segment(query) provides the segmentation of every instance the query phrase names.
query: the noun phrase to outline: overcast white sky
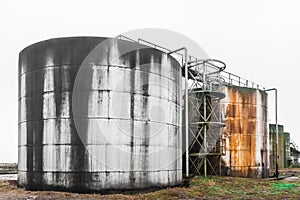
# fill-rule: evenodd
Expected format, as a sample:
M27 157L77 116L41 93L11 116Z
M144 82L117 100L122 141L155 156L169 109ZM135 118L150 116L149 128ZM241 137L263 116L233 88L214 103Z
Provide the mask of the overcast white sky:
M0 2L0 53L1 57L0 76L1 84L0 113L0 162L17 162L17 117L18 113L17 106L17 83L18 53L25 47L36 42L54 37L71 36L114 36L133 29L144 28L162 28L176 31L189 37L196 42L208 53L210 57L222 60L227 63L227 70L265 86L279 88L279 122L285 126L285 131L291 132L291 136L300 146L300 125L298 115L300 111L300 93L296 90L300 80L300 75L298 67L300 63L300 2L296 0L287 0L283 1L269 0L155 0L148 1L134 0L87 0L81 1L77 0L25 1L8 0ZM273 113L270 113L270 121L274 122Z

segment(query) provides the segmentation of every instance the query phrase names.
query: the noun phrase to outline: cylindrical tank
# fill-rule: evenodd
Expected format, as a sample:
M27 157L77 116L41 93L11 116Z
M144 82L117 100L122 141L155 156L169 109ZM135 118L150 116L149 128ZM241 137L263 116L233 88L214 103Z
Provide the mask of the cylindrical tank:
M286 132L284 132L284 166L285 168L289 167L289 166L291 162L290 144L290 133Z
M259 178L268 176L268 142L267 119L267 93L257 89L248 88L236 86L225 86L224 88L225 98L221 100L222 113L226 125L223 133L226 137L226 155L222 157L222 170L224 175L244 177L255 177Z
M269 145L270 149L269 153L270 159L270 174L271 174L275 171L276 167L276 125L274 124L269 124ZM282 125L278 125L278 168L284 168L285 149L284 144L285 146L284 135L284 126Z
M126 41L96 37L73 37L46 40L32 45L21 51L19 57L19 140L18 181L19 185L29 189L52 190L63 190L80 192L122 190L172 186L181 184L182 178L180 122L180 87L181 69L179 63L173 58L164 52Z

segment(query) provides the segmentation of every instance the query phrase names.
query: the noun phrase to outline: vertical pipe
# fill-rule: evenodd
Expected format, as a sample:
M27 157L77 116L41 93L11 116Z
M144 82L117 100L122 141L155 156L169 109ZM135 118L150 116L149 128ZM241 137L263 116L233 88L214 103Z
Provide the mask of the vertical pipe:
M188 53L187 48L183 47L182 48L172 51L171 51L168 53L169 55L176 52L184 50L185 51L184 58L185 83L185 134L186 156L186 178L189 178L189 148L188 137L189 129L188 106Z
M277 108L278 104L277 106L278 102L277 89L275 89L275 113L276 129L276 155L277 153L276 158L276 170L275 174L277 179L279 174L278 167L279 152L278 149L278 136L279 138L278 133L278 114L277 110L278 106Z
M221 156L219 156L219 176L221 176L222 175L221 170L222 170L221 166L222 164L221 160Z
M206 137L206 133L207 135L206 130L207 127L206 122L206 95L204 92L204 98L203 96L204 102L204 135L203 139L204 149L204 175L206 178L207 174L207 162L206 158L207 160L206 154L207 150L206 139L207 141Z
M207 123L206 125L207 120L206 105L206 72L205 61L203 64L203 89L204 91L203 96L204 94L203 98L204 102L203 101L204 109L204 135L203 139L204 149L204 175L206 178L207 174L207 161L206 152L207 154L206 136L207 132L206 134Z
M188 65L187 60L188 56L187 53L187 49L185 49L185 128L186 144L186 176L188 179L189 175L189 146L188 139L189 131L188 120L189 122L188 113Z
M181 145L183 145L183 118L182 120L183 114L183 104L182 99L183 101L183 97L182 94L183 96L182 85L183 87L182 80L182 70L180 67L179 81L180 79L179 84L179 89L180 87L179 94L179 115L180 127L179 131L180 137L179 143L181 147L181 150L183 150ZM183 62L183 58L181 59L181 63L182 65L180 66L184 66ZM182 153L184 152L180 152L181 155L183 155Z
M222 155L223 151L223 139L221 130L220 128L219 137L219 141L220 139L219 146L220 144L219 151ZM219 108L218 106L219 113L219 117L218 121L220 122L222 121L221 106L220 100L218 100L218 102ZM221 167L222 163L221 160L221 154L219 157L219 176L223 175L222 174L221 171Z
M270 89L264 90L265 92L270 91L275 91L275 115L276 131L276 156L275 160L276 164L275 175L277 179L279 175L278 162L279 157L278 144L278 136L279 138L278 133L278 93L276 88L274 88Z

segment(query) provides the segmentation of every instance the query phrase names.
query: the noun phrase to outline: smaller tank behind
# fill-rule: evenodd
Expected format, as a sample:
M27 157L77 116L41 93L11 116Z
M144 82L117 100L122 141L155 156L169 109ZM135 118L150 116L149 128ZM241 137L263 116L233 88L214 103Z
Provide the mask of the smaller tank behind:
M288 156L287 155L291 151L286 149L289 148L289 133L285 133L284 130L284 126L282 125L278 125L278 168L284 168L288 166L287 158ZM274 124L270 124L269 127L269 138L270 154L269 152L270 158L270 164L271 174L270 172L271 175L274 170L275 172L276 164L276 125Z
M284 167L286 168L290 166L291 160L290 145L290 133L286 132L284 132Z

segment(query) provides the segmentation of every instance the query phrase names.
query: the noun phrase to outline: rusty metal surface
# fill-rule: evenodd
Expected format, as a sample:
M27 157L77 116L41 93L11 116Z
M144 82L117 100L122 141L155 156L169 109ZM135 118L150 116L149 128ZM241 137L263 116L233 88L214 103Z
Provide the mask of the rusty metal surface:
M76 91L82 96L82 101L72 102L74 82L80 66L85 58L94 47L107 38L81 37L79 38L66 38L52 39L34 44L24 49L19 56L19 137L18 184L30 189L46 189L80 191L95 191L131 189L172 186L182 183L181 153L181 147L179 109L179 91L180 67L177 61L161 51L153 49L144 49L132 51L123 56L118 54L121 50L119 41L115 40L108 44L108 50L97 61L85 63L88 67L91 78L83 83L88 85L88 89ZM72 109L75 104L77 110L76 117ZM146 70L141 69L142 64L149 66ZM118 59L112 60L110 54L115 55ZM83 122L79 128L75 124ZM116 80L120 80L116 87Z
M224 90L226 97L221 100L222 108L222 112L226 126L223 131L226 138L226 155L222 157L222 167L223 175L237 176L242 177L268 177L268 142L267 119L267 94L260 90L235 86L226 86Z

